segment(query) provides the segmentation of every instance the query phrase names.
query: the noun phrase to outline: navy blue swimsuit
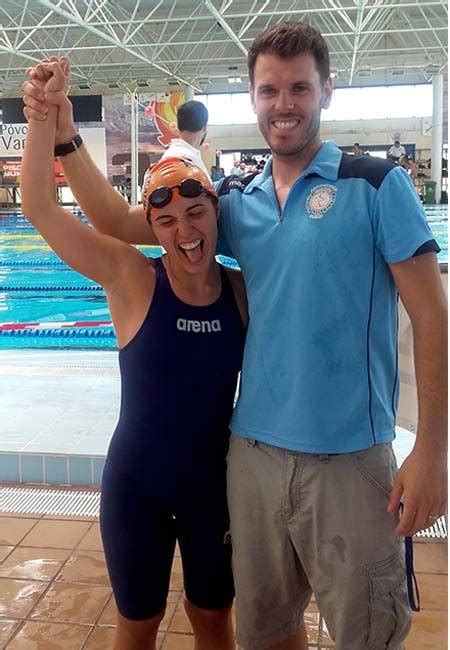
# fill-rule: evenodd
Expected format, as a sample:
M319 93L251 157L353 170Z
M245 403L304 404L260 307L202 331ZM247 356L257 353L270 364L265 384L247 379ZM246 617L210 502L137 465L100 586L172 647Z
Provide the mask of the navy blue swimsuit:
M127 618L138 620L153 617L165 608L175 541L179 542L187 598L196 606L207 609L220 609L231 603L234 594L230 562L231 551L226 534L229 526L226 502L226 458L229 436L228 424L231 415L238 374L241 368L245 331L229 280L224 269L220 266L222 287L220 297L211 305L198 307L186 304L176 297L171 287L161 259L157 259L155 289L151 307L138 333L119 353L122 384L121 406L119 420L111 441L102 481L101 528L108 568L119 612Z

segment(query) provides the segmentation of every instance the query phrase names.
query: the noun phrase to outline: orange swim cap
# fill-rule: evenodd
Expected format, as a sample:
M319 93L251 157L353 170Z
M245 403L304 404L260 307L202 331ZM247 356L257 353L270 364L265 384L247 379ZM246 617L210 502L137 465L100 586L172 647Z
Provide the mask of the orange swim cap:
M164 188L177 191L172 191L170 195L170 199L163 204L166 205L172 200L176 200L180 195L178 187L182 182L191 179L198 181L206 192L217 199L218 195L210 180L203 171L192 163L189 159L173 157L168 157L152 164L145 174L144 179L144 185L142 193L142 203L147 214L148 212L150 195L157 190L164 190Z

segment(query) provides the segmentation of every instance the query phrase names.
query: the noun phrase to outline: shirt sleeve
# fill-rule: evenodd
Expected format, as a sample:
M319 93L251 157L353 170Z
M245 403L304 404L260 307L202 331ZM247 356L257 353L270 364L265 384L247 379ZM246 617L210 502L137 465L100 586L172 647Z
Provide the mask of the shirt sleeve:
M216 248L216 254L234 259L236 259L232 251L231 222L231 215L229 206L230 200L230 194L220 195L220 191L225 179L222 179L213 183L215 189L219 195L218 235L218 238Z
M223 256L229 257L234 259L233 248L231 225L231 216L229 208L230 197L227 195L219 198L219 203L218 234L216 253Z
M374 205L373 220L373 226L376 246L383 256L387 263L395 263L403 261L411 257L424 243L432 241L437 245L435 250L440 251L426 219L426 215L410 178L402 167L394 167L384 178L378 190Z

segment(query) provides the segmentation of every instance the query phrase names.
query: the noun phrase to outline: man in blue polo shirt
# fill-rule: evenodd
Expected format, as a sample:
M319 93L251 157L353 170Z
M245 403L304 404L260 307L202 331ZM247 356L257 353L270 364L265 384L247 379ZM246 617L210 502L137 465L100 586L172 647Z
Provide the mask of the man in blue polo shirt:
M229 456L229 500L237 601L237 637L244 650L301 650L308 648L302 619L313 592L338 650L400 649L410 625L401 538L429 525L445 511L445 456L445 305L436 258L437 247L407 174L387 161L343 155L333 142L322 143L319 132L321 110L328 107L332 93L327 44L316 30L301 23L286 23L270 28L255 40L249 52L251 95L261 131L273 153L260 176L225 179L220 186L221 237L242 268L248 293L250 317L239 398L231 426L234 433ZM132 209L113 193L82 147L63 159L65 172L80 204L99 229L128 241L149 241L141 207ZM397 340L397 300L399 293L412 321L419 400L419 425L415 447L398 472L392 450L398 393ZM73 139L74 131L65 100L60 98L59 144ZM400 521L398 512L401 498L405 505Z

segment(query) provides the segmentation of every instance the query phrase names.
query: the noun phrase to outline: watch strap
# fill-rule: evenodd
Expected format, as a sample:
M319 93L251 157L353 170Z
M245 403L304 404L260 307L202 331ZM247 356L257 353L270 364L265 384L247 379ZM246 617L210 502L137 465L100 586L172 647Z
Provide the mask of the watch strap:
M76 134L70 141L60 144L56 145L54 151L54 157L62 157L67 155L77 150L81 145L83 141L80 134Z

